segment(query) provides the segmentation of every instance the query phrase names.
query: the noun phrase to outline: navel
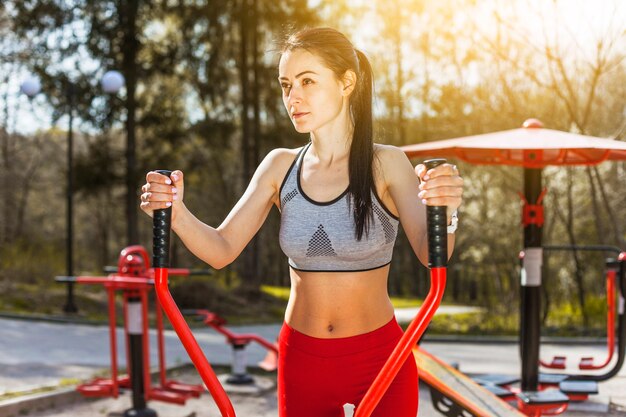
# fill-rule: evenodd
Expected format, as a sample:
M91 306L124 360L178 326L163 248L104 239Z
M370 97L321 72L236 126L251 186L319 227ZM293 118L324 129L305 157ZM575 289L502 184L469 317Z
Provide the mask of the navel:
M329 324L327 328L328 332L331 333L334 331L334 328L332 324Z

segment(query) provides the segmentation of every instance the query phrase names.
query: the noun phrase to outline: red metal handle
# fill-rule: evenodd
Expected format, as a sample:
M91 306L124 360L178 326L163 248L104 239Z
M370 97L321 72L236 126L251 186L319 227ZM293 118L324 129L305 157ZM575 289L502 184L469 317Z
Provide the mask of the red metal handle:
M155 268L155 288L160 304L171 323L201 377L216 403L223 417L235 417L236 415L231 402L215 374L210 364L197 342L171 295L168 286L168 272L167 268Z
M440 304L444 293L446 283L448 254L447 245L446 206L427 206L427 234L431 287L427 296L414 319L406 330L390 356L356 409L354 417L369 417L376 407L426 329ZM443 158L424 161L427 169L432 169L446 162Z
M427 296L414 319L405 332L387 361L363 398L356 410L354 417L369 417L375 408L404 363L407 359L416 343L422 336L440 304L445 290L447 272L447 268L443 267L430 269L431 283L431 288Z
M201 349L173 299L168 287L168 271L170 259L169 253L171 222L171 208L154 210L153 221L153 262L155 278L154 286L160 305L171 323L201 377L216 403L223 417L235 417L233 406L216 376L209 362ZM169 176L171 171L159 170L161 174Z

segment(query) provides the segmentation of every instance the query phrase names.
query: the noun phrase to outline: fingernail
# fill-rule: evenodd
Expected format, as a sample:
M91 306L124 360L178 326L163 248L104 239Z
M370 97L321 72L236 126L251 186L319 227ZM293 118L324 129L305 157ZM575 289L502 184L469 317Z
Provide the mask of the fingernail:
M426 199L422 199L422 202L425 206L427 204L427 200Z
M177 193L177 188L173 187L172 188L172 193Z
M418 195L419 198L423 198L425 194L425 191L421 191L423 192L419 192Z
M178 176L176 174L172 174L171 178L175 181L178 181Z
M172 183L170 179L168 177L165 182L167 183L165 184L169 184L168 185Z
M172 204L172 202L166 202L166 207L170 207Z
M173 195L173 200L177 200L178 196L177 198L177 195Z
M424 178L424 180L428 180L430 178L429 175L425 175Z

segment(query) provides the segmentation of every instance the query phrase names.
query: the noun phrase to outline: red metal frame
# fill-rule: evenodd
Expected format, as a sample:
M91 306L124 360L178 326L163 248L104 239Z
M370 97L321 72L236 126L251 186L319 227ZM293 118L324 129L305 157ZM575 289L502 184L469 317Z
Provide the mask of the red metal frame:
M615 336L616 330L615 322L616 308L616 300L617 292L616 281L617 271L612 269L608 269L606 275L607 314L607 357L602 363L594 364L594 357L582 357L579 365L579 369L584 370L598 370L603 369L609 365L615 353L615 346L616 340ZM566 356L555 356L550 363L540 360L540 366L551 369L566 369Z
M205 309L199 309L194 311L195 314L203 317L203 322L225 336L230 344L239 345L245 345L253 341L259 344L269 350L278 353L278 349L276 345L257 335L248 333L237 334L224 327L226 321L215 313L209 311Z
M168 286L168 268L155 268L155 288L158 299L166 315L174 328L206 386L216 403L223 417L235 417L235 413L231 402L215 374L213 370L175 303L170 293Z
M142 330L144 335L142 348L143 354L144 390L146 400L156 400L179 404L183 404L191 397L199 397L204 390L203 386L187 384L172 380L167 380L164 344L162 312L158 300L155 304L157 325L157 336L159 359L159 385L152 387L151 380L149 327L148 322L148 293L153 287L154 268L150 268L150 261L147 252L143 246L135 245L123 249L118 259L118 274L111 274L105 277L82 276L76 277L75 282L83 284L99 284L104 286L107 292L108 302L110 348L111 364L111 378L97 378L90 382L80 385L76 388L82 395L90 397L118 397L120 388L130 388L130 379L128 375L120 377L118 371L115 296L117 290L123 291L123 304L126 362L130 371L130 349L128 337L128 324L126 319L128 312L127 306L129 297L139 297L141 302ZM138 253L143 259L145 267L145 276L126 276L120 274L127 260L127 256ZM189 269L171 268L172 275L189 275Z
M404 333L398 344L363 398L355 412L354 417L369 417L375 408L402 366L423 334L439 306L445 290L447 271L445 267L430 268L431 283L431 287L429 292L418 312L415 318Z

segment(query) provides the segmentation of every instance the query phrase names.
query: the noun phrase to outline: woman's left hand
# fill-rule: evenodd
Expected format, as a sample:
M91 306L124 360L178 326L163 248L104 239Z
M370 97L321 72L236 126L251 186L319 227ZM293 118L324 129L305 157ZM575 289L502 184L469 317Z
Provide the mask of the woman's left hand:
M415 172L420 180L419 187L420 191L418 195L425 205L434 206L447 206L447 211L448 220L449 222L452 214L462 204L463 187L464 180L459 176L459 172L456 166L446 163L429 170L428 171L424 164L420 164L415 167Z

